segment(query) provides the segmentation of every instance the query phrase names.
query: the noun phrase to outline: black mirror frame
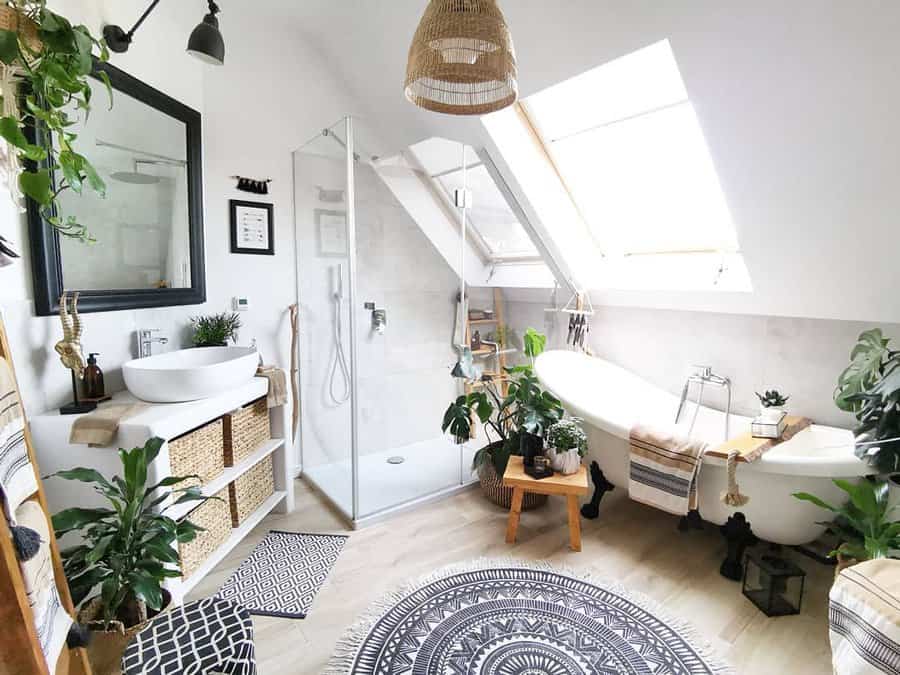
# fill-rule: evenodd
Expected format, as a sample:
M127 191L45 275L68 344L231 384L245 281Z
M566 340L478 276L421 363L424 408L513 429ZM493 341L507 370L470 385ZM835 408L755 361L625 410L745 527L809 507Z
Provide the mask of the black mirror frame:
M186 128L189 236L191 279L191 288L92 290L68 289L63 288L62 264L58 233L41 217L39 205L27 198L27 216L31 250L35 313L40 316L55 315L59 310L59 299L64 290L80 292L79 312L98 312L155 307L201 304L206 300L203 206L202 151L202 118L200 113L110 64L94 60L94 77L100 70L107 74L114 90L128 95L184 123ZM38 141L45 146L50 142L41 129L25 129L34 142ZM52 179L55 184L55 174L51 172Z

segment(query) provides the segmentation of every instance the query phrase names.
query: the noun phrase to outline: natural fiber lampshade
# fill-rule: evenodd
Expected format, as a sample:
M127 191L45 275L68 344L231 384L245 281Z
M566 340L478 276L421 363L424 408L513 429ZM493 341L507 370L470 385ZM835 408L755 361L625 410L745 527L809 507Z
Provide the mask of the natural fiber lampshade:
M494 0L430 0L410 46L404 94L410 101L423 108L437 112L460 115L480 115L503 109L517 100L517 68L512 38L502 13Z

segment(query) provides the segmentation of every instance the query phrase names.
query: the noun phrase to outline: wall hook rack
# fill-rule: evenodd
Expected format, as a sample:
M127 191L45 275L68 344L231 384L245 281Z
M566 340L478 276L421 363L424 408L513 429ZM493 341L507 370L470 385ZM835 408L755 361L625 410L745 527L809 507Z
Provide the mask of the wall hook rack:
M268 194L268 184L272 182L272 179L255 179L236 175L231 177L231 179L236 180L237 184L236 188L239 190L256 194Z

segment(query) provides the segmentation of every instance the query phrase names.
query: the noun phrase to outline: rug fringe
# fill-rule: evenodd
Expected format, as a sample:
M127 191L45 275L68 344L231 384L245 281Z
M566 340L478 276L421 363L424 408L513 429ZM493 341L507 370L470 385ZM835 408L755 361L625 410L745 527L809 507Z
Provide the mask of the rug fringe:
M374 626L388 611L408 596L431 584L449 577L485 569L509 568L524 569L557 573L604 589L627 600L655 616L677 632L693 646L714 675L736 675L734 671L718 653L714 646L688 621L674 616L659 603L643 593L634 591L617 582L599 578L592 573L545 561L533 561L507 557L483 557L468 562L451 564L403 585L379 598L348 629L338 642L328 665L321 675L350 675L355 658L363 642Z

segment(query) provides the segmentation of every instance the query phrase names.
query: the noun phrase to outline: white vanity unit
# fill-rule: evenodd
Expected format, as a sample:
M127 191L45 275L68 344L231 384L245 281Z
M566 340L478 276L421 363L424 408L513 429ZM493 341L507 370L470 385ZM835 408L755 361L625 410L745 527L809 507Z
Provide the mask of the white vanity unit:
M265 396L268 390L267 379L252 377L243 383L209 398L181 403L143 403L126 391L113 396L113 403L134 403L142 406L137 412L120 423L117 437L110 447L98 448L68 443L70 428L77 416L61 416L56 411L31 418L31 431L40 466L45 475L79 466L93 468L108 478L122 471L117 449L141 446L151 437L161 437L167 441L148 470L148 485L171 475L168 442ZM271 456L274 475L274 493L235 528L227 539L186 579L170 579L166 584L175 602L179 602L210 571L270 512L289 513L294 509L294 492L288 406L278 406L269 409L271 439L260 445L248 456L206 483L202 489L206 495L215 495L267 457ZM44 482L51 513L73 506L90 507L105 505L104 499L87 484L51 477ZM168 509L167 514L177 519L186 515L197 504L186 504Z

